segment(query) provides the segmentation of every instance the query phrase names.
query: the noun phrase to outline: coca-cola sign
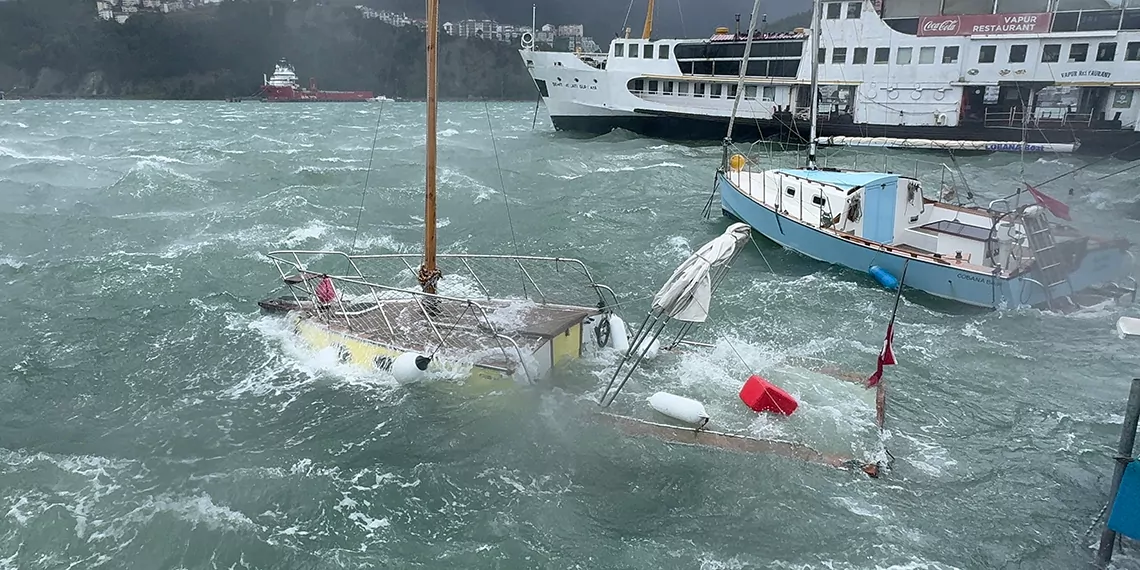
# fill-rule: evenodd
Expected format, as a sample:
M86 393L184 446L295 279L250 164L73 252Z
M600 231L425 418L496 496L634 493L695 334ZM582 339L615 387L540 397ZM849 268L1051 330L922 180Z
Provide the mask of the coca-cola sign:
M1052 13L1024 13L1022 14L995 14L948 16L932 16L920 18L918 36L926 37L933 36L999 35L1016 34L1045 33L1049 31Z

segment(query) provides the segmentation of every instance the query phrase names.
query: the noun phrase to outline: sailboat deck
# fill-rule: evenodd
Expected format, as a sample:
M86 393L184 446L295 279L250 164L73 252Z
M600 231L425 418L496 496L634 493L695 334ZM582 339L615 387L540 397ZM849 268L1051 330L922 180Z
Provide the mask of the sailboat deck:
M562 305L538 304L530 301L484 300L474 303L415 298L387 300L379 302L337 304L324 310L313 309L309 314L331 330L397 350L433 354L443 346L451 359L459 358L476 365L514 372L519 357L533 354L549 340L599 311L591 308Z

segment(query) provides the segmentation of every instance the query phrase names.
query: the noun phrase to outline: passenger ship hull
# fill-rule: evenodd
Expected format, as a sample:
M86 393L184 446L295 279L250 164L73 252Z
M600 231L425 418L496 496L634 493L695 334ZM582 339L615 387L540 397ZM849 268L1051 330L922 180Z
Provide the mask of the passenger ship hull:
M638 110L627 114L572 114L550 115L554 128L559 131L598 135L621 129L644 136L672 140L721 141L727 132L728 117L704 116L690 113ZM908 139L991 141L1006 145L987 145L986 150L1019 150L1023 132L1019 129L997 129L977 126L937 127L894 125L878 125L820 122L818 126L819 137L845 136L852 137L882 137ZM1077 132L1071 130L1025 131L1028 152L1042 149L1034 145L1052 144L1074 144L1078 153L1101 156L1127 149L1116 156L1123 160L1140 160L1140 132L1109 130ZM805 144L809 137L810 122L793 118L787 122L771 119L737 120L733 130L733 140L749 141L765 138Z
M1090 11L1020 15L992 14L969 17L974 27L950 30L946 23L957 16L912 17L908 33L897 31L908 22L879 14L884 7L907 4L846 0L824 2L843 7L821 23L821 58L811 53L810 31L758 35L752 43L732 136L735 141L775 136L805 143L809 134L811 61L819 59L820 94L819 135L993 142L980 150L1019 150L1024 139L1030 151L1052 151L1045 143L1074 145L1079 152L1100 155L1115 153L1119 159L1140 158L1140 59L1140 8L1116 12L1118 17L1094 19ZM746 43L744 36L721 33L706 39L614 38L605 54L539 51L525 42L520 52L557 130L599 134L618 128L653 137L718 141L724 138L733 109ZM1073 18L1113 28L1074 32L1060 26ZM1035 25L994 26L1010 18Z

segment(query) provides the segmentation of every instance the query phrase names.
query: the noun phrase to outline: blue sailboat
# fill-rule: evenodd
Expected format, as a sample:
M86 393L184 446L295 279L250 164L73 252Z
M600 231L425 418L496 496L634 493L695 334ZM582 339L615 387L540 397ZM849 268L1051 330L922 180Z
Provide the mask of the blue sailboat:
M1034 203L1010 206L1006 200L996 200L985 207L954 204L927 197L919 178L888 172L848 171L816 167L816 120L818 108L818 63L813 61L811 91L811 134L806 169L762 168L739 154L730 154L732 121L715 184L724 214L743 222L781 246L820 261L870 273L888 289L896 286L904 264L910 261L905 285L939 297L974 306L993 308L1036 306L1064 309L1079 305L1078 295L1096 290L1117 294L1136 291L1129 241L1122 239L1103 239L1084 235L1073 228L1050 220L1050 215L1068 219L1067 206L1029 187ZM813 2L812 54L818 54L819 2ZM750 52L750 41L745 50L745 60Z

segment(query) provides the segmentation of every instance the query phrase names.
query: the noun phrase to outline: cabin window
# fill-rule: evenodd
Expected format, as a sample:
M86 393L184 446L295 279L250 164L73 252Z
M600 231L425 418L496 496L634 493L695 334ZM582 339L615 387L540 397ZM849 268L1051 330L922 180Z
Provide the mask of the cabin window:
M711 92L710 97L715 98L720 98L722 95L722 84L716 83L711 85Z
M919 64L933 64L935 59L935 54L936 48L932 46L926 46L920 48L919 57Z
M909 47L900 47L897 52L896 61L896 65L909 65L912 61L912 56L913 48Z
M765 101L774 101L774 94L775 88L771 86L764 86L762 92L762 99Z
M827 61L827 48L823 47L819 49L817 55L817 61L822 63Z
M996 45L982 45L979 50L978 63L994 63L996 56Z
M1109 62L1114 61L1115 57L1117 44L1114 42L1099 43L1096 57L1096 61L1101 62Z
M633 87L632 91L635 93L639 93L643 92L645 87L643 79L634 79L633 82Z
M638 58L638 45L634 44L629 44L628 57L633 58Z
M1054 63L1059 61L1061 50L1061 44L1045 44L1042 49L1042 56L1041 61L1044 63Z
M861 10L862 2L849 2L847 5L847 19L859 19L861 16Z
M853 64L866 64L867 61L868 49L864 47L856 47L853 52Z
M874 63L877 64L886 64L889 62L890 54L890 47L881 47L876 49Z
M817 195L812 197L812 202L813 204L821 207L826 205L826 199L822 196Z
M1125 61L1140 61L1140 42L1129 42L1126 46Z
M671 81L664 82L663 93L666 95L672 95L674 88L674 83L675 82Z
M1026 59L1027 49L1027 44L1017 44L1010 46L1009 63L1024 63Z
M669 51L667 45L662 44L658 46L658 59L669 59Z
M1075 43L1070 46L1068 62L1082 62L1086 61L1087 57L1089 44L1085 43Z
M688 95L689 91L689 82L678 82L677 87L677 91L678 95Z
M616 43L614 46L614 57L624 57L624 49L625 45L621 43Z
M943 48L942 63L945 64L953 64L958 62L959 54L959 46L947 46Z
M841 65L846 63L847 48L838 47L833 49L832 58L832 63Z
M796 190L795 192L795 188L791 187L787 187L785 193L789 196L795 196Z
M653 44L645 44L643 47L643 58L648 59L653 59Z
M648 83L649 89L648 89L650 93L655 94L658 92L659 81L655 80L650 80Z
M745 87L745 100L752 100L756 99L757 91L757 86L751 85Z
M838 2L834 2L826 4L826 19L839 19L841 14L842 4Z
M737 95L738 91L738 86L734 84L728 85L728 99L735 99Z
M693 89L693 93L694 97L705 97L705 83L695 83Z

